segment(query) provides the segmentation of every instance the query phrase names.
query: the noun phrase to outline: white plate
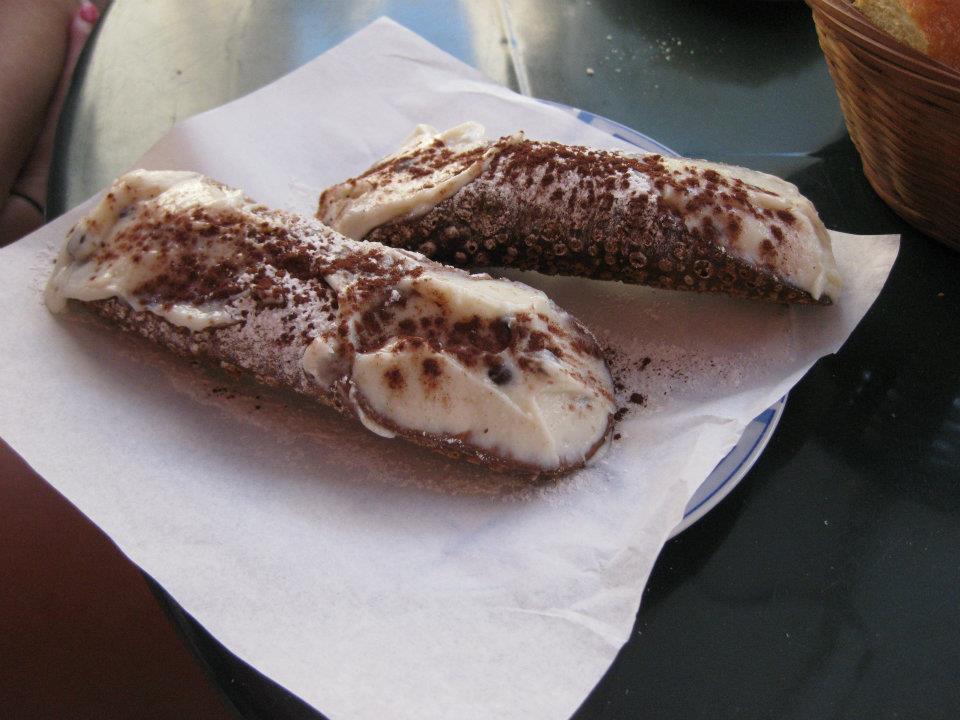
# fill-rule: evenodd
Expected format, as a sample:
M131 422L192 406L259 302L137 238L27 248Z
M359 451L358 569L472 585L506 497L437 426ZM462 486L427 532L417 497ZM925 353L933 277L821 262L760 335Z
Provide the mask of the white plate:
M787 400L785 395L779 401L755 418L747 427L736 445L701 484L685 507L683 519L671 532L672 538L692 525L718 504L740 481L747 473L765 448L781 418ZM599 129L644 151L661 153L670 156L678 156L676 152L635 130L599 115L558 103L542 101L574 115L583 122Z

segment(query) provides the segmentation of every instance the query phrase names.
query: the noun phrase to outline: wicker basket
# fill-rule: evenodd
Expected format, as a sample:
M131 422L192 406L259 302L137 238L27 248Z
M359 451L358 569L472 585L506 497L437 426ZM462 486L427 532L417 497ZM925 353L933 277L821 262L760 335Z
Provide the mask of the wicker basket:
M873 26L846 0L806 0L812 10L819 38L835 83L849 133L860 154L866 176L875 190L899 215L924 232L960 250L960 73L903 45Z

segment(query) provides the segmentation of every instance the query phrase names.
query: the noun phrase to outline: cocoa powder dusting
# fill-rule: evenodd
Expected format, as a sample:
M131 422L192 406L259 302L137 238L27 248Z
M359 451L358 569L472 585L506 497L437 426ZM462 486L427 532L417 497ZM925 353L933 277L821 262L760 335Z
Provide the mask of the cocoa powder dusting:
M384 371L384 377L386 380L389 388L393 390L402 390L405 384L403 373L397 366Z

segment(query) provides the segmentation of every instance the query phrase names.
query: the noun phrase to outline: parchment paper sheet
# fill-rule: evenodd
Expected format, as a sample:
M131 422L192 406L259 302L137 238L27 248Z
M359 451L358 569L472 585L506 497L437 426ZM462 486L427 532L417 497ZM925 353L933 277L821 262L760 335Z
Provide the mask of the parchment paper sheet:
M333 718L563 718L570 715L601 677L629 635L647 575L691 494L754 416L786 392L818 357L837 350L878 295L898 251L898 238L836 236L836 253L847 284L838 304L827 308L791 308L602 283L511 273L539 287L582 320L619 354L626 390L644 395L645 405L632 404L608 452L587 470L535 490L383 438L285 395L238 385L123 335L47 313L39 295L56 246L79 213L74 211L0 253L0 384L0 433L42 475L110 535L124 552L156 579L229 649ZM259 92L179 125L141 160L140 167L200 170L275 206L311 212L319 188L358 172L395 146L420 121L444 128L468 119L480 120L494 137L522 128L532 137L614 148L628 146L556 109L509 92L390 21L381 20L317 59Z

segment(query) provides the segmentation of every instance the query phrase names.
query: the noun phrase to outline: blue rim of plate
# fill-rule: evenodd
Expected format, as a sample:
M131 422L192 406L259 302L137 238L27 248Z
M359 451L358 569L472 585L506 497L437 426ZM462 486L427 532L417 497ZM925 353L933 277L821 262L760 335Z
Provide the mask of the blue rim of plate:
M696 490L686 506L681 522L671 531L670 538L674 537L691 526L722 501L750 470L770 440L782 416L788 395L784 396L749 423L737 443L720 462ZM647 152L657 152L669 156L678 156L676 152L656 141L620 123L590 112L552 101L540 100L545 104L552 106L574 116L580 121Z
M787 396L785 395L749 423L737 443L720 462L696 490L686 506L682 520L671 532L670 537L674 537L698 521L725 498L750 470L770 440L783 414Z

